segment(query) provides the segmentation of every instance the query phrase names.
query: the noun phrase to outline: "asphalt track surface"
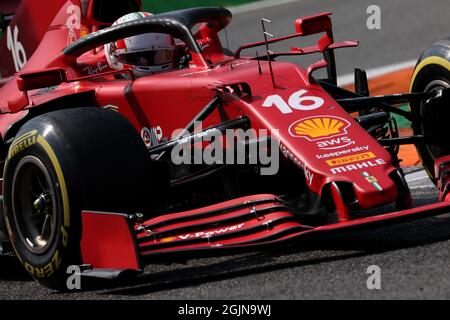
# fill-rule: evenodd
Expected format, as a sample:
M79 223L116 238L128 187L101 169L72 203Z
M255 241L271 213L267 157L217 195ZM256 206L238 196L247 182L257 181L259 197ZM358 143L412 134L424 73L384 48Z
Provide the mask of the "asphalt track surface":
M348 40L359 40L361 45L357 48L343 49L337 50L338 73L342 75L352 73L355 67L369 69L399 63L413 59L417 59L419 54L435 42L450 37L450 3L446 0L301 0L293 2L250 12L245 12L234 17L232 24L228 30L230 48L234 50L242 44L257 41L262 41L263 37L260 19L264 17L273 20L267 31L276 36L280 36L295 32L294 22L298 17L311 15L321 12L332 12L335 40L339 41ZM381 30L368 30L367 25L367 20L369 16L366 12L369 5L378 5L381 10ZM307 39L295 40L286 44L298 46L314 43L315 37L313 43ZM317 61L319 56L315 56L311 59L298 59L299 63L306 61ZM248 50L248 55L255 55L254 51ZM290 46L281 46L286 50Z
M141 277L112 287L96 287L88 292L56 293L41 287L30 279L14 257L0 257L0 299L218 299L450 299L450 214L409 223L373 230L343 235L303 244L294 248L285 248L280 251L227 257L193 260L184 264L148 266ZM336 39L359 39L363 42L359 49L347 50L338 56L341 73L348 73L355 66L371 68L412 59L433 42L448 36L450 12L448 0L344 1L321 1L306 0L236 16L234 27L230 27L229 33L231 44L237 39L252 41L259 28L253 21L262 16L270 18L274 21L271 32L279 35L289 32L295 17L322 11L333 11L336 31ZM420 172L409 175L416 205L435 202L438 192ZM368 5L377 3L381 6L383 28L379 31L369 31L365 26L365 11ZM368 290L366 283L368 277L367 268L372 265L381 267L381 290Z

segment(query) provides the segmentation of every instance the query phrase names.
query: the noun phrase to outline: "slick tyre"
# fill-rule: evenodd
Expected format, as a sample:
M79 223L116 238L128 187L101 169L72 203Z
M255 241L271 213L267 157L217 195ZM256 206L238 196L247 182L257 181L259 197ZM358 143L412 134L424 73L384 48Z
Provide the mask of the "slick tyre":
M415 135L424 135L430 137L433 143L421 144L416 145L419 155L426 170L431 179L435 181L434 163L436 159L442 156L450 154L450 141L448 138L448 122L450 118L450 105L428 105L424 102L415 102L410 104L411 110L416 120L413 121L412 126ZM450 88L450 41L442 41L435 44L421 55L416 66L411 82L411 92L429 92L445 88Z
M146 149L139 135L129 122L119 114L112 111L93 108L79 108L52 112L32 119L21 128L9 150L4 169L4 197L5 219L11 242L18 257L26 269L38 282L51 289L66 290L68 266L81 264L80 242L82 233L81 216L81 209L132 213L150 209L152 191L147 186L153 170Z

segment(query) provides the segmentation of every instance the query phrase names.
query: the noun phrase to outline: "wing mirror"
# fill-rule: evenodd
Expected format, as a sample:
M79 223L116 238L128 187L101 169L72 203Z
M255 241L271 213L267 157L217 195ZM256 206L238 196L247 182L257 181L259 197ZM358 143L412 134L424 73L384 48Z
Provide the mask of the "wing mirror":
M67 81L66 73L64 69L60 68L52 68L48 69L45 69L41 71L37 71L28 73L24 73L20 74L17 81L18 89L23 92L60 85L62 83Z
M321 13L314 15L300 18L295 21L296 32L301 35L306 36L315 34L323 32L328 32L332 30L332 22L330 16L333 14L330 12Z

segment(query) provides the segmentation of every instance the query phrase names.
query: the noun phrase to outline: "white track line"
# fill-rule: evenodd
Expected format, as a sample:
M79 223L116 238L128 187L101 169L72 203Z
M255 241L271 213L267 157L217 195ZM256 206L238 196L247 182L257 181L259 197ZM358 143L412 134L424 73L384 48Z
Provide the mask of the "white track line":
M422 170L407 174L406 173L406 178L407 182L413 182L423 180L425 180L430 179L425 171L426 170Z
M385 66L368 70L367 71L367 75L369 79L377 77L387 73L393 72L412 67L416 66L417 60L411 60L403 62L399 63ZM354 83L354 74L349 74L342 76L338 77L338 84L341 86L349 85Z
M422 170L418 171L411 173L405 175L405 178L408 183L416 183L420 182L420 184L429 185L427 184L432 184L432 182L425 170Z
M419 171L414 172L407 174L406 175L406 180L411 190L422 189L434 188L434 184L433 183L428 176L424 169Z
M262 0L246 4L228 8L234 15L242 14L253 11L277 6L295 2L303 1L301 0ZM410 60L403 62L394 64L376 68L367 70L367 75L369 79L377 77L387 73L398 71L404 69L415 66L418 60ZM354 74L346 74L338 77L338 85L342 86L349 85L354 83Z
M261 9L264 9L280 5L282 5L290 3L302 1L303 0L264 0L262 1L258 1L247 4L232 7L228 8L232 13L234 15L242 14L245 13Z

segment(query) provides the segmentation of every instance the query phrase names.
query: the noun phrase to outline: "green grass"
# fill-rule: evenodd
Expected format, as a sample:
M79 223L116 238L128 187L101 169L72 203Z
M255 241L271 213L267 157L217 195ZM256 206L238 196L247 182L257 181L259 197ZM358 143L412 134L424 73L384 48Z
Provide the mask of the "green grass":
M411 126L411 122L405 118L401 116L397 115L392 116L397 120L398 127L401 128L410 128ZM400 106L399 108L404 111L409 111L409 105L402 105L404 106Z
M224 6L224 7L244 4L246 3L258 1L259 0L222 0L224 1L216 0L143 0L143 6L144 10L153 13L158 13L175 10L186 8L206 6Z

